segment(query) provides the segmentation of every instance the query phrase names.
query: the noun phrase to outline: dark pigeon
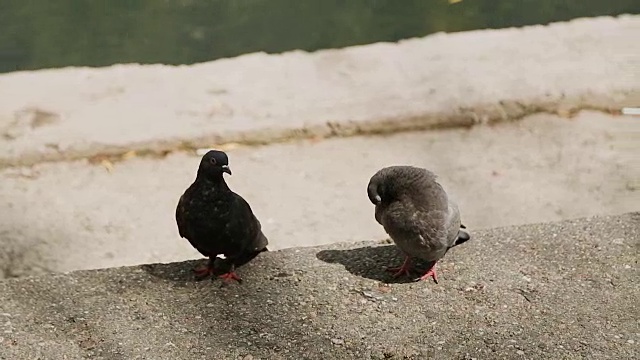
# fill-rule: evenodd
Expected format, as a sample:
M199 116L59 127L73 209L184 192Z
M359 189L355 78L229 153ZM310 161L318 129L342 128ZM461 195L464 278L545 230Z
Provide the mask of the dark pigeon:
M437 275L435 269L436 262L445 255L449 249L465 242L470 239L470 235L461 229L467 229L461 222L458 206L448 197L446 192L436 180L436 175L425 169L409 166L392 166L379 170L370 180L367 190L369 199L375 206L375 218L384 228L394 242L405 255L405 261L401 267L387 269L394 272L394 277L409 273L411 266L411 257L422 259L430 262L428 270L416 281L425 280L432 277L437 284Z
M176 220L180 236L187 239L203 256L210 258L206 266L193 270L199 278L208 276L216 272L216 256L223 255L230 266L220 277L226 282L232 280L243 281L235 272L235 268L249 261L263 251L267 251L268 240L262 232L260 223L253 213L249 204L239 195L230 190L223 177L223 173L231 174L227 156L223 151L211 150L202 157L195 180L180 198L176 210Z

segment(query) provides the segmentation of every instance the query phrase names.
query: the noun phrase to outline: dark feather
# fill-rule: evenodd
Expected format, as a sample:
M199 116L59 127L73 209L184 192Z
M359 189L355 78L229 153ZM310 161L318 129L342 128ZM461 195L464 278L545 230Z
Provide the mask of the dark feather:
M265 251L268 241L262 232L260 223L253 213L251 207L241 196L230 190L223 177L220 165L227 165L226 154L224 156L217 154L221 160L211 162L206 158L217 155L210 152L203 157L196 179L180 198L176 210L176 220L180 235L185 238L204 256L214 258L222 253L233 265L239 265L248 258L252 258L260 252Z

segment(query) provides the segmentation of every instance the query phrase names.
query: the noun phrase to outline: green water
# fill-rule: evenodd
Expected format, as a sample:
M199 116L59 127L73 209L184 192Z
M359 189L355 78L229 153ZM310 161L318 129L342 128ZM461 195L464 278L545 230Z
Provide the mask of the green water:
M541 24L581 17L640 13L640 0L466 0L453 4L446 0L201 0L0 0L0 72L69 66L100 66L130 62L147 63L188 64L259 51L274 53L295 49L313 50L417 37L440 31L452 32L468 30Z

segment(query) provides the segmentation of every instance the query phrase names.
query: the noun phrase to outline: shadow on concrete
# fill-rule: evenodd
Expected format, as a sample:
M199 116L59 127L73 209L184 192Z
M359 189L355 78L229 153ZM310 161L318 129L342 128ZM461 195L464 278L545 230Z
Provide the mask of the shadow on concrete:
M145 265L141 266L148 274L164 283L171 283L168 293L161 299L144 298L157 311L161 311L170 318L172 323L181 323L190 330L185 341L192 344L197 344L197 353L201 351L215 359L217 352L223 353L232 349L240 359L250 353L257 356L270 358L269 353L277 353L297 344L313 344L321 330L314 323L307 319L313 310L313 304L299 305L300 297L304 295L300 290L298 281L293 276L265 275L277 269L288 268L279 258L254 256L240 262L238 274L244 279L242 284L234 283L224 287L221 280L214 277L210 280L196 281L192 271L195 266L202 265L207 260L198 260L179 263ZM308 358L313 358L313 349L299 349L300 352L310 351ZM162 304L180 304L180 306L167 306ZM223 261L220 266L225 266Z
M73 349L77 349L85 357L101 355L114 360L128 359L127 353L144 353L143 348L161 349L162 359L191 358L244 358L248 354L265 358L300 344L304 344L300 352L307 358L314 358L314 351L309 344L321 343L331 347L326 338L316 339L318 333L327 331L309 320L309 313L315 310L320 304L299 305L301 295L298 282L293 276L272 278L264 275L271 269L284 267L277 258L258 257L238 272L245 282L222 287L219 280L196 282L191 271L199 261L141 266L139 271L132 267L120 273L120 269L97 270L92 277L78 276L77 280L69 280L70 276L60 275L51 281L43 277L29 283L29 287L20 291L26 296L20 311L26 313L25 306L36 315L28 319L30 330L48 342L60 341L61 337ZM42 323L57 329L55 333L42 327ZM121 327L131 321L131 326ZM140 329L146 329L141 337Z
M188 261L180 263L169 263L167 264L161 263L140 265L141 269L153 276L161 279L184 283L187 282L210 281L216 281L218 276L228 271L231 265L226 259L216 258L214 263L215 269L214 276L201 279L196 278L193 271L195 268L206 264L208 260L204 259ZM239 269L258 256L261 253L258 253L242 259L236 264L236 269Z
M328 263L338 263L343 265L347 271L354 275L387 283L411 283L417 277L426 270L428 266L428 262L417 259L412 259L414 263L413 273L411 277L405 276L394 278L392 273L385 269L389 267L398 267L403 263L404 257L394 244L386 246L369 246L357 248L341 250L324 250L320 251L315 255L318 259Z

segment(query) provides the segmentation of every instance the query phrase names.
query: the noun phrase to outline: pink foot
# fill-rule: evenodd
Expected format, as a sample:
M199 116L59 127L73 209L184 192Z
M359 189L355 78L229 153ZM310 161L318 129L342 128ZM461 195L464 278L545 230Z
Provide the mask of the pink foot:
M409 275L409 271L411 266L411 262L409 257L407 256L404 261L401 267L392 268L388 268L385 270L392 272L394 272L393 277L396 278L404 274Z
M235 280L236 282L237 280L239 284L240 282L241 284L242 280L233 270L229 272L221 275L218 277L222 279L225 283L229 283Z
M212 274L213 270L209 263L208 264L194 269L193 271L195 275L197 278L201 278L206 277Z
M415 280L418 281L427 280L431 277L434 281L437 285L438 284L437 275L435 268L436 263L434 262L432 266L430 268L425 274Z

